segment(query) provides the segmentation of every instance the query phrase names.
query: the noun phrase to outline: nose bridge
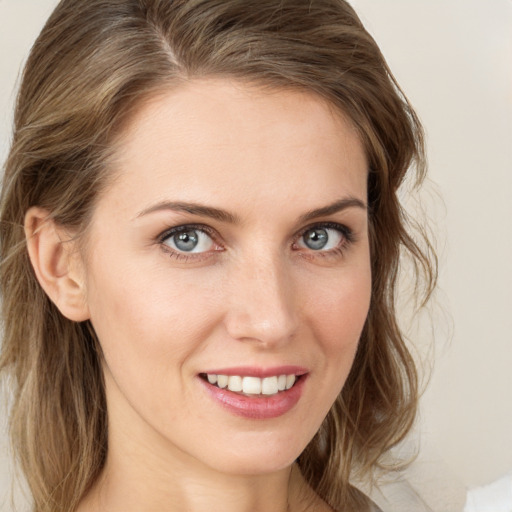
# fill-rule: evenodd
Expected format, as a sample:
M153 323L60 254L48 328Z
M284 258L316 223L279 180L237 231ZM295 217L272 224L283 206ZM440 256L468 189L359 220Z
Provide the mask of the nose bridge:
M229 291L229 310L226 317L226 326L229 333L233 338L258 341L265 344L273 344L285 342L293 336L297 326L297 314L295 307L292 278L289 267L280 255L255 253L239 262L236 269L231 275Z

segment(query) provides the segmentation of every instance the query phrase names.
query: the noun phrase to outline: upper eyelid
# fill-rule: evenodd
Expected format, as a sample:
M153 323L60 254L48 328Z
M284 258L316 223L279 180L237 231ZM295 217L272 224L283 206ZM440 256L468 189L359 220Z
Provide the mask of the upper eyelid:
M334 228L349 229L347 226L339 222L326 220L327 221L319 221L313 222L305 226L299 230L301 232L306 231L313 228L325 226Z
M164 230L161 234L162 237L171 233L188 229L196 229L205 231L207 233L216 233L216 230L207 224L191 222L189 223L179 224L175 226L170 227ZM327 226L335 229L339 229L342 231L351 231L351 229L347 226L338 222L332 221L315 221L317 222L312 222L296 231L296 235L301 234L310 229L317 227Z
M353 230L346 225L337 222L329 221L321 221L319 222L315 222L308 225L300 229L295 236L295 238L298 238L308 231L315 228L322 228L335 229L341 232L347 237L353 237Z
M207 225L194 223L187 224L181 224L177 226L172 227L165 230L158 235L158 239L162 242L174 234L184 231L188 229L195 229L201 231L205 233L212 238L215 238L216 234L215 230Z

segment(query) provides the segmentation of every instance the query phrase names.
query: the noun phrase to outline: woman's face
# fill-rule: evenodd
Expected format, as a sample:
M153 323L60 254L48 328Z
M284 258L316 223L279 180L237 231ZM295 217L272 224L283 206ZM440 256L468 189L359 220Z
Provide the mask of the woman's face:
M92 219L85 260L86 307L103 348L111 447L121 438L129 441L131 447L226 472L257 474L278 470L291 464L315 434L349 374L369 305L371 284L366 201L367 164L362 146L352 126L315 95L289 91L270 91L222 80L194 81L151 100L138 111L121 136L114 167L116 178L99 199Z

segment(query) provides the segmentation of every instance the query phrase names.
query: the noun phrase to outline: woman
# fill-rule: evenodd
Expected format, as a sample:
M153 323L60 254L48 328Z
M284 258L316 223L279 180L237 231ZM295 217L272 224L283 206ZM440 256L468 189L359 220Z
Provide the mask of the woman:
M396 190L412 171L420 182L424 173L422 127L389 71L379 50L349 5L341 0L275 1L63 0L49 19L29 56L18 98L13 143L5 169L1 216L3 313L5 330L0 367L11 376L15 392L11 415L11 437L38 511L229 510L245 511L371 510L371 501L350 483L382 465L386 452L406 435L414 419L417 400L417 373L395 319L394 296L400 253L410 253L429 294L434 282L433 265L408 234Z

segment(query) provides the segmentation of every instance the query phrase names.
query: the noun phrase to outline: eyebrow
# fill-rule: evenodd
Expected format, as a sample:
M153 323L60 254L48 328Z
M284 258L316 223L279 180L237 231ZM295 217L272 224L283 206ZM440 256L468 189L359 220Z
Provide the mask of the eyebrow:
M184 212L198 216L207 217L223 222L231 224L239 224L241 219L237 215L222 209L203 205L197 203L169 201L162 201L139 212L136 217L137 218L156 212L168 210L180 212ZM332 215L346 209L355 207L367 211L367 206L362 200L352 197L348 197L336 201L329 205L308 211L299 218L299 222L302 223L324 216Z
M169 210L180 212L184 212L199 216L212 218L219 221L232 224L240 223L239 217L225 210L195 203L167 201L163 201L145 209L137 214L136 219L154 212Z
M348 197L339 200L329 205L317 209L311 210L300 217L300 223L308 222L309 221L320 217L332 215L348 208L358 208L367 211L367 205L361 200L357 198L352 197Z

